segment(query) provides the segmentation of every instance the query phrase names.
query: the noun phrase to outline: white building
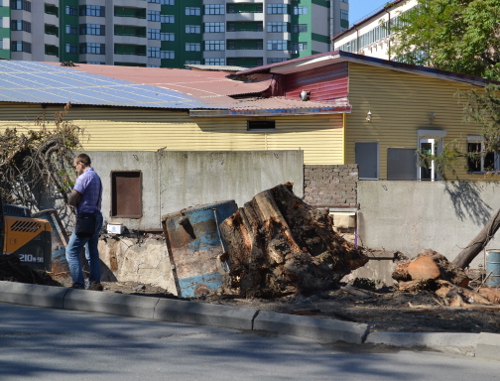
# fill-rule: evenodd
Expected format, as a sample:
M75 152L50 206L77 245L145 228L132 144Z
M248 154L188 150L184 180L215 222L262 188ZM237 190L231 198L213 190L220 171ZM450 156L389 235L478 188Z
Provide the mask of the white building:
M417 5L417 0L396 0L374 12L371 16L355 24L349 29L338 34L332 39L333 51L339 50L349 52L370 56L382 59L390 60L389 54L390 40L390 24L397 22L399 15L409 10Z

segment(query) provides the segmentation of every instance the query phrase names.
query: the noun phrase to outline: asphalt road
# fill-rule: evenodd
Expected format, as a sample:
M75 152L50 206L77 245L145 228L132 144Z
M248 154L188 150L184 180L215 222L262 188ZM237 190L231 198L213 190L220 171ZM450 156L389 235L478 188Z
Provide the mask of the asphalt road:
M306 380L385 380L443 380L500 379L500 362L428 352L366 350L362 346L333 344L324 345L311 341L290 337L262 335L207 327L185 325L91 313L0 304L0 381L30 379L58 381L103 380L109 381L148 380Z

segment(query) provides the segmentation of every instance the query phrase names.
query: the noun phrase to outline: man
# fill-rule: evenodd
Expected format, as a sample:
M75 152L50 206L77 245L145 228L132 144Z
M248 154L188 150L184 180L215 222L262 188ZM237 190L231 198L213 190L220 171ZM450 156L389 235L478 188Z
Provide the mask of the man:
M73 231L66 249L66 257L69 267L73 283L73 288L84 289L85 285L84 277L80 255L82 249L85 245L85 255L88 262L90 272L87 289L102 291L103 288L100 282L100 262L98 248L99 233L103 223L103 217L100 211L102 199L102 184L100 178L91 166L91 161L88 155L82 153L75 157L73 164L78 177L71 193L69 197L68 204L76 208L76 215L90 214L91 218L95 216L95 226L88 236L77 235L76 229Z

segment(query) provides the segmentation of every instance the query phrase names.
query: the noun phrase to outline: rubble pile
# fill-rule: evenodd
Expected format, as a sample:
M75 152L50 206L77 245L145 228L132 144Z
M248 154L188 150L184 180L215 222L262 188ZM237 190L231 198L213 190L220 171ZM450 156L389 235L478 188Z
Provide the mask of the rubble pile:
M293 184L287 183L267 190L260 193L220 224L220 231L228 250L221 258L222 262L227 262L229 266L228 280L226 286L239 292L240 296L270 298L292 293L306 294L336 287L345 275L367 263L368 258L361 250L345 240L333 230L333 222L328 210L318 209L305 203L292 192Z
M426 250L411 260L402 261L396 268L392 274L392 278L398 281L398 286L401 291L406 291L412 293L427 291L433 292L436 297L436 302L442 306L457 307L482 308L486 308L493 305L500 303L500 290L494 288L486 287L482 285L474 289L468 287L470 280L463 269L448 261L446 257L432 250Z

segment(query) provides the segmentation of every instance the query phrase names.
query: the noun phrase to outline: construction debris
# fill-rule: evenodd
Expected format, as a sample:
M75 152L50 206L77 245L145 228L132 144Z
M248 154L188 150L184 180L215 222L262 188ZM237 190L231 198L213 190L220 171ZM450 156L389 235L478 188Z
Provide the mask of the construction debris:
M484 306L499 303L500 299L500 291L481 286L478 290L473 290L468 287L470 280L463 269L447 260L446 257L432 250L426 250L413 259L404 261L397 266L392 275L393 279L398 281L399 290L415 293L430 291L436 295L438 303L442 306L475 308L479 305Z
M328 211L315 208L305 203L292 192L293 184L287 183L259 193L249 202L220 224L220 231L228 250L220 260L229 263L229 287L238 291L241 296L252 297L274 297L292 293L308 293L334 288L345 275L367 263L368 259L361 249L346 241L333 230L333 223Z

